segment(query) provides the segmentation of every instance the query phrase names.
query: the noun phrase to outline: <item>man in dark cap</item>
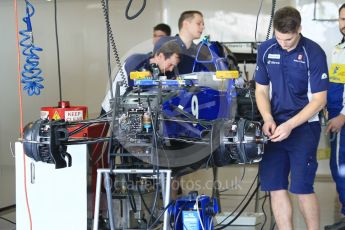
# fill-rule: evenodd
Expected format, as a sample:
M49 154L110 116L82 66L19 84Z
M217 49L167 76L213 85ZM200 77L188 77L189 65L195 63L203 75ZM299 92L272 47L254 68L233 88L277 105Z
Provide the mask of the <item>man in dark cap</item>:
M192 72L197 52L197 45L193 41L200 38L202 34L205 27L204 24L203 15L200 11L192 10L182 12L178 21L179 34L175 36L177 42L180 46L182 51L181 56L181 61L177 68L179 74L187 74Z
M149 71L152 75L154 71L159 70L158 75L165 75L173 70L177 66L180 61L180 54L181 50L179 46L172 37L163 37L155 44L154 48L153 53L145 54L134 54L128 57L122 67L122 72L119 70L112 84L113 95L115 95L115 91L117 82L123 81L123 85L120 89L120 96L127 90L133 87L134 82L129 77L131 72L136 71ZM101 114L103 114L110 111L110 104L111 94L110 89L102 102L102 110Z

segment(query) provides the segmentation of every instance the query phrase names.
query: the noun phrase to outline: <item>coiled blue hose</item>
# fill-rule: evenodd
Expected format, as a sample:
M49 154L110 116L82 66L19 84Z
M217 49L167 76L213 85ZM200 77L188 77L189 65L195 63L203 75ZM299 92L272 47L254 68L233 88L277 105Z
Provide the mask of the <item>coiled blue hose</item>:
M27 30L22 30L18 33L24 37L20 42L20 44L23 48L22 54L26 57L25 62L23 69L21 73L22 77L21 82L24 86L23 89L26 90L29 96L36 95L40 95L40 90L45 87L40 83L44 80L41 75L42 71L39 67L39 56L35 53L44 50L34 45L32 29L31 22L30 18L34 15L35 11L33 5L27 0L26 1L26 15L23 19L27 26Z

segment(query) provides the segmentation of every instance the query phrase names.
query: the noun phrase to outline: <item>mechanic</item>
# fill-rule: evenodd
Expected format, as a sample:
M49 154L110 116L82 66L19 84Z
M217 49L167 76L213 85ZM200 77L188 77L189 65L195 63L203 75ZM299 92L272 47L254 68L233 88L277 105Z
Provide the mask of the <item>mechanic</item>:
M326 131L327 133L331 133L330 138L331 149L330 166L332 176L336 184L336 188L339 196L339 200L342 206L341 211L341 217L340 221L330 226L326 226L327 228L332 229L332 227L338 229L341 227L345 228L345 125L345 109L344 105L345 101L344 97L345 97L344 91L345 77L344 73L345 71L345 3L339 9L339 29L343 37L340 43L336 45L332 53L331 63L329 75L330 79L330 84L327 99L328 101L327 106L329 119Z
M175 75L191 73L193 69L194 62L197 52L197 45L193 41L200 38L202 34L205 27L204 26L203 14L199 11L193 10L189 10L191 11L186 11L182 12L179 18L178 22L179 34L176 35L176 42L180 45L181 51L181 61L175 71Z
M113 96L115 96L115 91L117 82L122 81L124 82L123 86L120 89L120 95L123 95L127 90L131 90L134 84L133 80L129 79L130 72L137 71L150 71L152 75L159 69L159 76L168 74L166 72L172 71L177 65L180 61L179 55L180 57L181 50L179 46L176 42L173 37L164 37L164 40L162 37L155 45L153 51L153 56L149 54L134 54L128 57L122 67L123 72L126 76L122 76L121 71L118 72L112 84ZM106 113L111 110L110 105L111 93L109 89L102 103L102 108L101 115Z
M300 209L308 229L318 230L320 226L319 205L313 186L318 164L316 155L321 129L318 113L326 104L328 83L328 73L326 57L325 53L319 45L301 34L301 17L299 11L292 7L283 7L274 14L273 23L275 37L262 43L259 48L257 56L257 64L255 73L256 89L256 101L264 122L263 127L264 134L268 136L270 140L266 146L263 158L259 165L259 174L262 190L270 192L272 208L277 225L279 229L293 229L292 220L292 206L289 197L288 190L297 196ZM289 185L289 173L290 175L290 188Z
M161 24L157 24L154 28L153 26L153 44L155 44L161 37L170 36L171 34L171 29L169 25L163 23L159 23Z
M177 68L174 69L174 73L170 73L169 78L183 74L187 74L193 72L193 68L195 59L197 54L198 47L193 41L200 38L202 34L205 27L204 26L203 14L200 11L192 10L182 12L179 18L178 22L179 34L175 35L176 41L180 46L181 50L180 60L181 59L180 63L178 64Z

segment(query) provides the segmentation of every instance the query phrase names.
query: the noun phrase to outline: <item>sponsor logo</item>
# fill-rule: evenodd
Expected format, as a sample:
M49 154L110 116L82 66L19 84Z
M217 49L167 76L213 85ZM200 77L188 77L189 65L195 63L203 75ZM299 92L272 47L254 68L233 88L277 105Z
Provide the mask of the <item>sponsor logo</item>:
M321 79L327 79L328 77L327 73L323 73L321 77Z
M269 60L268 59L267 64L271 64L278 65L281 63L278 61L273 61Z
M298 60L294 59L293 61L298 63L302 63L305 64L305 61L301 60Z
M302 54L298 54L297 57L298 58L293 60L293 61L299 63L305 64L305 61L303 59L303 55Z
M280 59L280 54L268 54L268 58L273 59Z

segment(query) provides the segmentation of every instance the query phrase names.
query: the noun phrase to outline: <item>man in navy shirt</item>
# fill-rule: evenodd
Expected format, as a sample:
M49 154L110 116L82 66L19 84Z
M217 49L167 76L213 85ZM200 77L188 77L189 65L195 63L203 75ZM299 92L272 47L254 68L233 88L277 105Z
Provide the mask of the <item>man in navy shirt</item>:
M192 73L198 49L197 45L193 41L200 38L202 34L205 27L204 26L203 14L200 11L192 10L182 12L179 18L178 22L179 34L176 35L174 41L180 46L181 50L180 58L180 62L175 70L174 68L174 73L169 75L170 78L173 75L177 76L178 75Z
M133 80L129 79L130 72L137 71L147 71L151 72L151 74L166 75L167 72L171 72L177 65L180 61L179 55L180 57L181 50L179 46L176 42L173 37L164 37L157 41L154 47L153 54L134 54L128 57L122 67L122 71L118 72L114 80L112 85L113 95L112 95L110 89L107 93L102 103L102 109L101 114L103 114L110 111L110 98L115 95L116 86L117 82L121 81L124 83L120 89L120 95L124 94L126 90L130 89L134 84ZM152 73L158 69L160 73Z
M176 42L180 45L181 51L181 61L177 68L178 74L184 74L191 73L193 69L194 62L197 52L197 45L193 41L200 38L202 34L205 27L204 26L203 14L199 11L191 10L193 11L185 11L181 13L178 23L179 33L176 37Z
M157 24L154 28L153 26L153 44L154 44L161 38L167 36L171 36L171 29L169 25L163 23L159 23L161 24Z
M308 229L319 229L319 206L313 187L316 171L318 165L316 155L321 129L318 119L318 112L325 106L326 102L328 83L328 75L326 55L319 45L309 39L302 36L301 31L301 15L295 8L285 7L278 10L274 15L273 22L275 37L261 44L257 56L257 65L255 74L256 88L256 101L264 122L263 127L264 134L268 136L270 140L266 146L264 155L259 167L259 174L261 182L261 190L270 192L272 208L277 225L279 229L292 229L292 207L289 197L288 190L297 196L300 208ZM289 173L290 175L290 187L289 184Z

